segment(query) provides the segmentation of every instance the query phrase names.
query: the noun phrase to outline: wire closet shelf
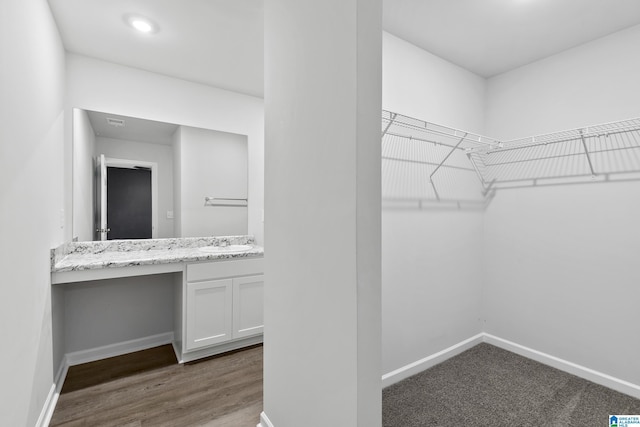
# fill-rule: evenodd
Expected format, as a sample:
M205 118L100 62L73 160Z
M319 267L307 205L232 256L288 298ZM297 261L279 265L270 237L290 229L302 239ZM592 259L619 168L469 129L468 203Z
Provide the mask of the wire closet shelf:
M386 111L382 111L382 195L385 202L418 204L421 208L425 203L451 204L484 207L498 189L617 180L640 180L640 118L626 120L507 141L504 141Z

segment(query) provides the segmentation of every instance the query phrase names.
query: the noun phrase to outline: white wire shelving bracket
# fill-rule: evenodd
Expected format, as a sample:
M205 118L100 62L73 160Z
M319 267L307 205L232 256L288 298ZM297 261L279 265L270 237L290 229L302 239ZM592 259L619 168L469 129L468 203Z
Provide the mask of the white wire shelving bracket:
M490 148L497 145L498 141L485 136L417 119L387 111L382 111L382 200L387 206L410 207L427 207L444 206L484 208L487 198L482 187L479 172L469 160L466 154L468 150Z
M640 179L640 118L620 121L507 141L503 141L473 133L405 116L389 111L382 111L382 197L385 204L410 207L444 206L485 208L498 189L591 182Z

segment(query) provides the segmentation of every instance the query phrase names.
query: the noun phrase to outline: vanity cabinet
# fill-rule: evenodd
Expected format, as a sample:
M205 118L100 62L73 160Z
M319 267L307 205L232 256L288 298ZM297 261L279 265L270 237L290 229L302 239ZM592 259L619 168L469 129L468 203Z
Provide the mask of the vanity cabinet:
M85 282L100 281L100 286L91 286L82 291L82 297L76 297L78 304L71 303L57 310L67 310L80 320L76 324L87 324L86 328L105 328L104 322L113 319L115 330L121 330L122 342L109 341L91 348L76 349L65 358L75 364L93 361L146 348L172 343L178 362L183 363L263 342L264 252L262 247L255 245L252 236L219 236L210 237L94 242L70 242L52 250L51 283L56 286L57 299L64 300ZM97 320L90 316L91 309L101 309L104 295L122 302L123 307ZM134 298L144 298L138 286L125 286L123 282L115 281L112 289L110 279L124 279L137 284L137 276L151 295L144 303ZM238 252L208 249L222 245L250 245L246 251ZM53 316L59 320L56 330L66 330L64 319L69 318L64 311ZM74 336L73 342L88 342L84 326ZM151 316L160 333L149 335L149 319L145 316ZM64 343L55 343L66 352ZM169 319L173 319L173 329L168 325ZM129 294L119 294L131 291L132 300L128 299ZM158 276L143 280L143 276ZM124 324L130 329L121 329Z
M241 338L263 333L264 279L263 275L256 275L247 277L237 278L233 278L233 319L232 323L233 327L232 338Z
M185 362L262 342L263 324L263 294L264 290L263 267L263 258L219 261L187 264L182 283L176 283L176 341L174 345L179 361Z
M233 298L232 291L232 279L187 283L185 308L186 320L186 327L185 346L187 351L209 346L230 340L232 336L232 302Z

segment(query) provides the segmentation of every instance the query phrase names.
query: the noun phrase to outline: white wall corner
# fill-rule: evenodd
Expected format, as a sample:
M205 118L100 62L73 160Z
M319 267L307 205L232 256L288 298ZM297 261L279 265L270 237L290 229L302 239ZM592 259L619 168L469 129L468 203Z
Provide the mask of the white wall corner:
M258 423L256 427L274 427L274 426L271 422L263 410L260 415L260 423Z
M382 387L385 388L400 381L434 366L471 348L483 342L483 333L476 335L436 353L397 369L382 376Z

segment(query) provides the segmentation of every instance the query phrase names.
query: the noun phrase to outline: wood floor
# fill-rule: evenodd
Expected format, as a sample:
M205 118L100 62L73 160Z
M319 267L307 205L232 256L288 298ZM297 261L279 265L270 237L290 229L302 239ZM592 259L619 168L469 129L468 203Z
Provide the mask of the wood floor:
M183 427L192 426L227 427L256 427L262 407L263 356L262 345L241 350L183 365L178 365L170 345L77 366L70 368L49 426L118 426L122 427L151 426Z

